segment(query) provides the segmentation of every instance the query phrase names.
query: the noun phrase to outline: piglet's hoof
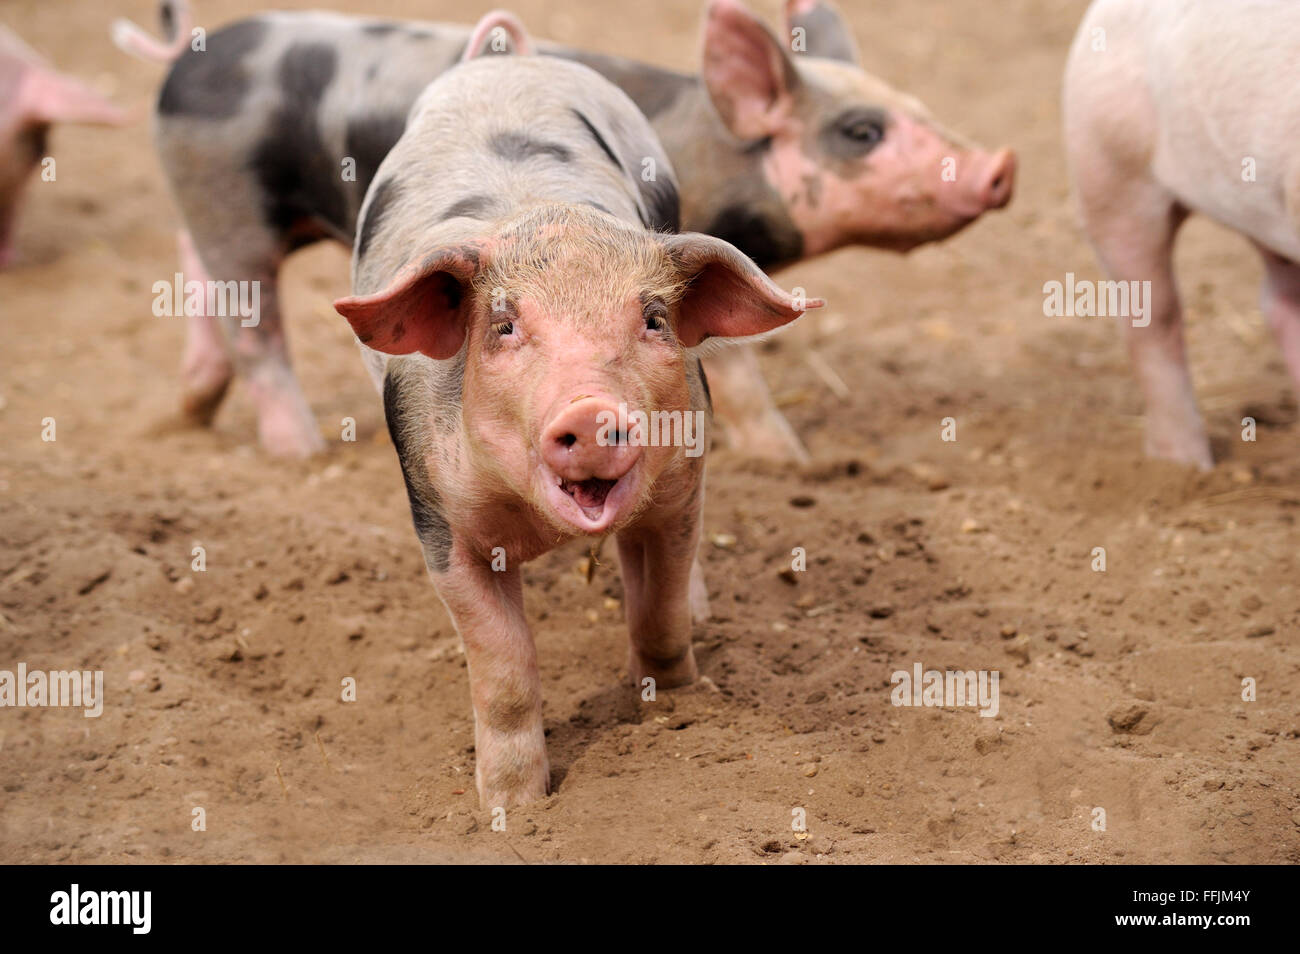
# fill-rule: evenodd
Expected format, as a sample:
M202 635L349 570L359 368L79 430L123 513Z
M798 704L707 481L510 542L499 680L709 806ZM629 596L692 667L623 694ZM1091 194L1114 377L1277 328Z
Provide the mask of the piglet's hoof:
M1167 460L1193 466L1202 471L1213 470L1214 463L1210 442L1203 432L1179 433L1152 428L1148 430L1144 449L1147 456L1156 459Z
M224 379L218 378L199 384L192 383L187 386L182 398L181 415L184 420L195 427L209 427L226 394L231 379L227 375Z
M482 751L476 751L476 785L480 798L480 808L487 811L531 804L543 800L550 792L550 771L544 741L539 745L503 745L499 747L488 746Z
M688 647L684 653L672 659L652 658L633 649L630 654L628 668L634 685L640 687L646 677L653 678L657 689L675 688L692 684L697 680L698 671L692 647Z
M809 454L785 418L778 414L759 420L729 423L726 433L728 446L743 456L781 463L807 464L810 460Z
M305 458L324 451L326 444L314 420L308 415L296 415L277 407L262 412L259 418L259 434L260 442L265 451L272 456L286 458Z

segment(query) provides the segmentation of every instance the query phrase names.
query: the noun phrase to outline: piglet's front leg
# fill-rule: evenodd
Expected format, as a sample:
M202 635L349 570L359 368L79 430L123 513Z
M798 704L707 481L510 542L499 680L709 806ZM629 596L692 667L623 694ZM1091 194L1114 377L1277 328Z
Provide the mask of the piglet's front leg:
M522 805L545 798L549 791L549 769L542 720L542 692L534 641L524 616L521 574L517 567L498 572L471 556L460 558L454 554L446 571L433 573L435 585L451 616L465 648L475 721L476 783L482 809Z
M629 630L629 675L638 688L646 677L654 678L657 688L670 688L694 683L698 673L691 640L693 567L696 563L700 518L699 507L697 502L675 517L628 529L619 535L618 543ZM703 589L701 578L696 589Z

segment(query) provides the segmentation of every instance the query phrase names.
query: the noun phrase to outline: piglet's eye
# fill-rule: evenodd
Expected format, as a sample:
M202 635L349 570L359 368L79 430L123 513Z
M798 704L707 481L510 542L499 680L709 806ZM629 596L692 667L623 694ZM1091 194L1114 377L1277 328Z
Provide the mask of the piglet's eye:
M865 145L874 145L880 142L884 135L883 126L877 121L869 120L855 122L843 128L843 134L852 141Z
M653 301L644 308L643 315L646 329L650 331L664 331L668 328L666 307L660 301Z
M494 323L492 327L493 332L501 336L509 336L514 332L513 322L509 321Z

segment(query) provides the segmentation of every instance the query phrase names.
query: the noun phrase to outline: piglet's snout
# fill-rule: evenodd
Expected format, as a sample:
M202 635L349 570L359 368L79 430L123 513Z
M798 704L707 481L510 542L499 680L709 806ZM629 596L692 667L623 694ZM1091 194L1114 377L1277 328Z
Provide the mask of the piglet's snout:
M556 475L566 481L584 481L594 478L615 482L628 472L640 457L641 449L629 443L625 422L620 422L617 405L607 399L580 397L558 409L543 431L541 442L541 453L546 463Z
M993 155L980 154L974 166L973 186L976 200L984 209L998 209L1007 205L1012 197L1014 189L1017 161L1015 153L1009 149L1004 149Z

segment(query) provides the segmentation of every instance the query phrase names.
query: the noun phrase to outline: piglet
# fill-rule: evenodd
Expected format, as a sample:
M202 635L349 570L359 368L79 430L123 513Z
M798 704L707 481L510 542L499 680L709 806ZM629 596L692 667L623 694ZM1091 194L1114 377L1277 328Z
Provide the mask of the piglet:
M1203 0L1097 0L1089 9L1076 35L1065 74L1064 101L1066 151L1086 230L1111 277L1125 283L1149 283L1143 313L1123 316L1127 345L1146 403L1146 453L1206 469L1214 464L1210 444L1197 406L1184 343L1182 312L1171 258L1178 229L1193 211L1203 214L1249 238L1264 261L1261 306L1279 341L1292 378L1300 385L1300 134L1300 105L1295 86L1297 51L1300 47L1300 4Z
M476 782L483 808L526 803L546 796L550 785L536 652L523 607L520 565L572 539L616 535L630 638L628 671L635 684L650 677L660 689L690 683L697 675L690 634L691 618L707 614L707 597L696 560L711 404L697 352L705 343L771 332L823 302L787 295L729 243L700 234L670 234L646 229L647 205L672 191L673 172L649 125L625 94L585 66L552 57L485 56L462 63L433 82L416 101L402 137L380 165L364 201L354 252L353 295L335 303L355 332L383 402L429 574L464 643L475 716ZM497 12L480 21L466 50L491 49L487 36L523 38L514 18Z
M47 136L52 123L63 122L122 126L128 120L127 114L78 81L56 71L14 33L0 25L0 269L8 266L14 259L14 230L23 187L47 153Z

